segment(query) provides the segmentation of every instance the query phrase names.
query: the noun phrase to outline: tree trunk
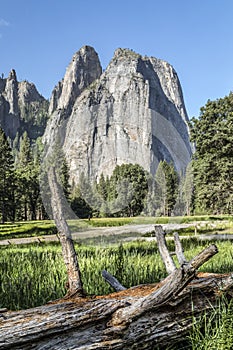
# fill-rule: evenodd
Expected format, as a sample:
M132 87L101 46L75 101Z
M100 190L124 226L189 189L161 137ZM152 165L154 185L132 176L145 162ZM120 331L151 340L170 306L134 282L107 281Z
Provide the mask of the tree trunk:
M157 347L163 348L184 338L192 328L193 317L198 317L204 312L211 312L218 304L220 296L224 294L226 298L231 298L233 294L233 274L227 274L222 275L216 274L195 273L197 269L205 262L218 252L215 245L211 245L187 263L181 253L180 259L183 263L179 268L169 265L170 273L164 280L156 284L138 286L125 290L117 280L109 278L109 274L104 273L110 283L123 290L104 296L82 297L77 296L59 300L37 308L15 312L0 311L0 349L44 350L77 349L75 350L112 349L128 350L133 349L153 349ZM158 238L158 244L164 245L164 234L160 228L156 227L156 234ZM179 246L180 242L175 244Z
M126 290L117 280L105 272L104 275L108 282L120 291L109 295L88 297L84 295L78 263L70 231L63 215L61 190L56 177L55 169L51 167L48 174L51 197L53 216L59 233L63 254L67 269L70 293L64 298L37 308L15 312L9 312L0 308L0 349L21 350L69 350L74 349L79 350L110 349L115 350L146 349L151 350L158 346L162 348L184 338L192 327L193 317L197 317L203 312L210 312L218 303L219 296L223 294L227 297L231 298L233 294L233 275L197 274L197 269L205 262L218 252L215 245L211 245L191 260L186 263L178 235L175 239L176 251L181 267L177 268L166 246L165 235L160 226L154 227L160 252L168 272L168 276L159 283L134 287Z
M55 223L58 230L58 234L62 247L63 258L66 265L67 270L68 282L68 295L73 295L78 294L82 297L84 293L83 290L83 286L78 261L73 242L70 230L68 225L65 219L63 214L62 203L62 190L57 180L55 169L54 167L51 167L48 172L48 177L49 185L51 192L51 196L52 212Z

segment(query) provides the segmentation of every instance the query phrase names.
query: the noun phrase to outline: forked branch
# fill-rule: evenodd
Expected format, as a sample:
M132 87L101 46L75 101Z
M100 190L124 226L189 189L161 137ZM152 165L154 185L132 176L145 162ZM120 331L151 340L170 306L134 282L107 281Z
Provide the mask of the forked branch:
M184 338L188 331L192 329L193 317L198 316L203 312L207 313L219 304L218 297L222 292L227 297L232 297L233 291L233 275L204 274L201 278L195 279L198 268L218 251L215 245L210 245L190 261L182 264L183 258L179 260L181 266L176 268L163 280L159 283L151 285L144 285L130 288L110 295L63 299L34 309L15 312L5 312L0 314L0 348L9 350L13 349L36 350L46 349L51 350L69 349L84 350L103 349L107 350L140 349L150 350L159 346L162 349Z
M211 245L206 248L189 262L172 271L160 284L158 289L157 287L151 294L141 298L127 308L122 309L118 310L112 320L112 325L117 326L130 323L134 319L140 317L144 313L151 309L155 310L170 301L176 298L179 294L196 276L196 272L199 267L207 261L219 251L215 245ZM162 240L157 241L161 242Z
M166 242L165 237L165 233L163 230L161 225L157 225L156 227L155 225L155 238L156 236L159 251L165 266L168 273L169 274L173 272L176 268L175 264L169 252Z

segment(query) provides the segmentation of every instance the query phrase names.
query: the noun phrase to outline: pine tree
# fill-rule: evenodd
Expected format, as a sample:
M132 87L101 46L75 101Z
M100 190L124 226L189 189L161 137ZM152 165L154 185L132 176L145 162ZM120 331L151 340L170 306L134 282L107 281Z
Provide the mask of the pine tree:
M193 205L194 193L194 184L193 165L191 161L186 168L184 180L182 188L183 196L185 207L185 214L189 216L191 215Z
M1 128L0 130L0 165L1 163L0 170L0 204L1 222L4 223L9 219L14 220L14 178L13 157L11 149L5 134Z
M97 190L100 195L103 199L104 200L106 201L107 199L108 194L107 189L107 184L104 177L103 173L101 173L99 181L97 185Z
M18 207L18 212L19 218L23 218L25 220L35 220L37 217L37 206L40 194L39 177L40 166L38 156L33 157L32 149L30 144L30 140L28 137L27 132L25 132L22 137L20 141L20 147L18 156L18 160L16 169L18 189L17 193L19 206Z
M147 195L148 189L148 184L147 179L148 175L144 169L140 165L136 164L123 164L120 166L116 166L110 179L110 186L109 193L108 197L111 203L113 212L118 211L118 215L123 215L132 216L139 215L142 211L144 207L144 202Z
M59 173L60 179L64 193L65 196L67 200L69 200L70 194L70 187L69 178L70 180L69 169L68 164L65 158L64 154L62 154L61 157L62 157L61 162L61 168Z
M165 161L161 161L158 166L157 171L155 177L156 180L158 193L157 194L158 212L166 216L170 216L175 206L177 198L178 192L178 188L179 178L173 164L170 164Z
M200 117L191 121L191 136L192 140L195 144L196 149L193 162L195 193L195 208L196 212L225 213L232 213L233 211L233 132L233 95L232 93L224 98L213 101L208 101L206 105L202 107Z
M74 212L77 216L79 218L91 218L92 214L92 209L83 197L79 186L77 186L73 191L72 195L71 196L71 207Z
M156 188L157 188L156 195L156 204L157 210L156 215L160 216L161 215L166 216L167 214L166 206L167 200L167 190L165 173L164 168L164 164L161 160L160 162L155 175L155 181L157 185Z

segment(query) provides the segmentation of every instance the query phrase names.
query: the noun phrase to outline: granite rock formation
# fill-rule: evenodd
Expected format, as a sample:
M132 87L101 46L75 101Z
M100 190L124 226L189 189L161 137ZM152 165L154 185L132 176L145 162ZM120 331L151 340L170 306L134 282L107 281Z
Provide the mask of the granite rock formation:
M170 64L162 60L151 57L143 57L128 49L117 49L107 69L103 72L97 55L93 48L86 46L75 54L67 70L63 81L59 83L53 92L50 104L51 116L43 139L50 146L57 135L61 143L70 168L71 177L74 183L78 183L81 171L91 179L98 179L101 173L105 175L110 175L115 167L124 163L138 163L151 173L154 174L160 160L172 161L179 172L190 162L191 150L189 139L188 120L178 76Z
M9 138L14 139L17 133L21 134L26 130L31 138L35 138L42 135L46 126L48 111L48 101L39 94L34 84L30 83L27 81L18 82L15 70L10 71L8 78L0 78L0 126Z

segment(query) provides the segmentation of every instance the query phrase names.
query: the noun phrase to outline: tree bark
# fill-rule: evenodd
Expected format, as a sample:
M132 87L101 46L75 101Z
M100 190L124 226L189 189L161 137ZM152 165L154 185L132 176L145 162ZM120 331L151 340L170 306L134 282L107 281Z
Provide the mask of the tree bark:
M114 291L119 291L126 290L127 288L120 284L120 282L113 276L108 272L105 270L102 271L102 276L105 280L108 283L116 290Z
M4 309L0 310L0 349L44 350L77 349L75 350L109 349L153 349L158 346L162 348L184 338L187 333L192 329L193 317L199 317L202 312L211 312L217 306L219 298L223 293L229 299L233 294L233 274L220 275L212 274L196 274L196 270L205 262L218 252L215 245L210 245L190 261L173 270L166 278L159 283L150 285L142 285L103 296L85 297L74 297L59 300L37 308L15 312L8 312Z
M164 347L182 339L192 327L193 317L197 317L203 312L212 311L218 302L217 296L224 288L226 297L233 293L232 282L232 276L207 275L207 276L200 275L198 279L192 282L180 293L171 297L165 302L156 303L155 294L161 288L160 284L140 286L106 296L91 298L74 298L45 305L37 308L15 312L5 312L0 315L0 349L26 349L46 350L75 349L79 350L104 349L152 349L156 346ZM128 318L118 318L122 310L124 315L130 314ZM142 310L136 311L140 305L144 306ZM132 308L136 310L133 316Z
M179 264L182 265L186 263L187 262L185 257L183 251L182 245L178 234L177 232L174 232L173 236L174 236L175 247L176 253L178 260Z
M52 212L55 223L58 231L58 235L61 243L64 262L65 262L67 270L68 282L68 295L73 295L78 294L82 297L84 295L83 286L78 261L73 242L71 233L68 225L65 219L63 214L62 201L62 190L57 180L55 168L51 166L48 172L48 177L49 185L51 192L51 200Z
M14 312L9 312L4 309L0 309L0 349L21 350L92 350L97 349L108 350L153 349L158 346L162 348L184 338L192 327L194 317L198 317L203 312L210 312L218 303L219 296L223 294L228 298L232 298L233 292L233 274L222 275L208 274L197 274L197 269L205 262L218 252L215 245L210 245L190 261L186 262L179 239L175 239L176 251L180 267L176 266L166 246L165 235L160 226L155 228L158 247L169 275L159 283L150 285L142 285L103 296L84 297L80 271L70 231L62 211L61 192L56 176L55 169L51 167L48 174L51 197L53 216L58 230L67 269L70 293L62 299L36 308ZM124 289L118 281L110 278L110 283L119 289Z
M165 237L165 231L164 233L161 225L156 225L155 228L155 234L158 244L158 248L161 256L163 260L165 266L168 273L172 273L175 269L176 267L174 262L170 255L166 244Z

